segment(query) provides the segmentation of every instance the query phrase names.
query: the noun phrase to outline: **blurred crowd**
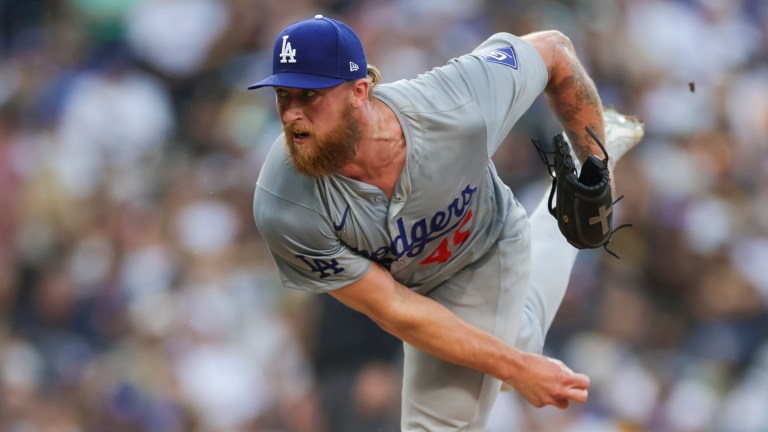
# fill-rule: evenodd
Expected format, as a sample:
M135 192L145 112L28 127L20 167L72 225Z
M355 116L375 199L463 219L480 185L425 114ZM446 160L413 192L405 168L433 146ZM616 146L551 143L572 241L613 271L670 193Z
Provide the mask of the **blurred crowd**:
M566 411L533 408L509 392L501 396L492 415L490 432L547 431L765 432L768 428L768 171L768 1L757 0L1 0L0 11L0 430L10 432L385 432L398 430L401 345L365 318L329 298L283 289L252 220L251 198L261 163L280 130L270 90L247 92L245 87L270 73L273 38L286 24L320 13L347 21L362 37L370 62L379 66L386 81L412 77L471 49L493 32L525 33L554 27L571 38L606 104L646 119L647 138L619 162L615 175L620 194L616 220L633 226L616 233L611 246L620 260L598 250L581 252L565 299L544 350L592 378L591 400ZM537 203L549 185L546 171L529 140L546 140L560 129L543 101L538 101L517 126L495 158L499 171L528 209Z

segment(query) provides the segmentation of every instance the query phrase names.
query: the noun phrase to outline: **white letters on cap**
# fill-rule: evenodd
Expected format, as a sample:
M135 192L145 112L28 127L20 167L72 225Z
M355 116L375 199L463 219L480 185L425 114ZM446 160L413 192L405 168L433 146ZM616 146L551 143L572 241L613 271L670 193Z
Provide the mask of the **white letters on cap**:
M282 46L282 50L279 56L281 57L280 63L296 63L295 54L296 56L296 49L292 49L291 43L287 41L290 35L286 35L281 38L283 39Z

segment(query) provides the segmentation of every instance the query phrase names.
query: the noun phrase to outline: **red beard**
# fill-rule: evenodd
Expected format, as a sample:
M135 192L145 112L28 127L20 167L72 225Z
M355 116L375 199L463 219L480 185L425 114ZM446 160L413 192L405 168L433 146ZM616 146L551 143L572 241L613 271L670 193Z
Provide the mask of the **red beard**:
M351 106L345 104L341 111L338 124L329 131L321 135L312 127L299 127L292 123L284 124L283 128L290 161L294 168L302 174L314 178L327 176L334 173L353 159L356 153L356 148L360 138L360 127L352 115L353 111ZM311 142L297 143L294 134L307 134L303 139Z

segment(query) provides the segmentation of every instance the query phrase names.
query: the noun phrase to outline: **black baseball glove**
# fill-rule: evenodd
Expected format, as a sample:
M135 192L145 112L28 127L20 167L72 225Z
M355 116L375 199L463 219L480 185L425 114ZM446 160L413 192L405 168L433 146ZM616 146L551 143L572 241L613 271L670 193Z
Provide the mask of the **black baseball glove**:
M614 231L612 225L613 205L623 197L613 201L608 163L608 154L603 145L595 134L587 127L587 131L600 147L606 156L604 161L595 156L589 156L582 165L581 172L577 175L569 144L560 133L553 138L554 149L548 152L542 149L541 145L534 140L534 144L548 168L552 177L552 187L549 198L549 211L557 220L560 231L571 245L579 249L603 247L609 253L618 258L618 256L607 248ZM552 203L556 195L556 204ZM626 224L616 229L630 225Z

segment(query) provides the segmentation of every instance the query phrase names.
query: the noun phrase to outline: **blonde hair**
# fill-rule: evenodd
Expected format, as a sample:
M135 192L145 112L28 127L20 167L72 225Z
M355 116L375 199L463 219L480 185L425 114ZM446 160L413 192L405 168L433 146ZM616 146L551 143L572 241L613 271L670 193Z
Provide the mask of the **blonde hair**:
M367 76L366 78L369 83L369 89L368 98L372 100L374 98L373 93L373 89L382 81L382 76L380 71L375 65L369 64L367 66Z

